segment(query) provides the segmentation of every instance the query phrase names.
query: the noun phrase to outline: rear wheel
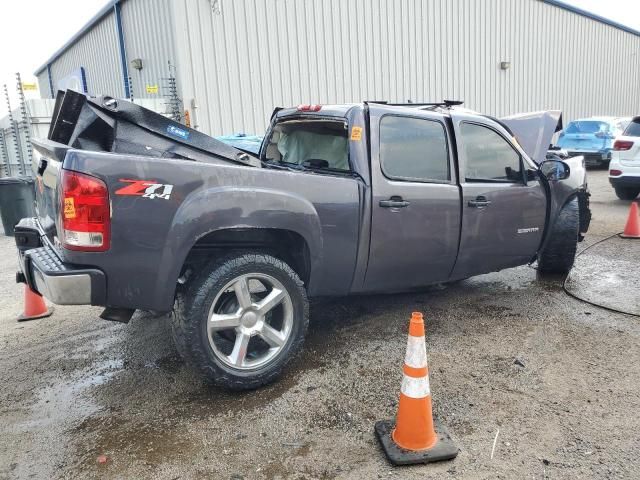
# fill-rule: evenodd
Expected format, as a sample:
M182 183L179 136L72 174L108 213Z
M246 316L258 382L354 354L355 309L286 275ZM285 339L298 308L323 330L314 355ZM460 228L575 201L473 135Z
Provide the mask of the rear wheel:
M269 255L248 253L237 255L213 262L182 291L178 293L173 316L173 332L176 345L181 355L211 382L232 389L250 389L259 387L275 380L291 357L301 349L308 324L308 303L303 285L297 274L285 263Z
M615 192L618 198L622 200L634 200L640 193L640 188L619 187L615 187Z
M573 265L575 258L579 236L579 225L580 223L578 203L577 199L573 199L563 207L550 234L551 236L544 250L538 257L538 270L544 273L568 273Z

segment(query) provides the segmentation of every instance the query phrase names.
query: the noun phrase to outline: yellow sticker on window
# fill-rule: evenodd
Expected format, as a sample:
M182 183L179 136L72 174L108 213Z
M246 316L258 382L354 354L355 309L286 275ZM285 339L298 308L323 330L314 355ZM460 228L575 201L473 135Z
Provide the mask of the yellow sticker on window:
M351 131L351 137L350 137L352 141L360 141L362 138L362 127L354 126Z
M65 198L64 201L64 215L66 219L72 219L76 217L76 213L75 209L74 198Z

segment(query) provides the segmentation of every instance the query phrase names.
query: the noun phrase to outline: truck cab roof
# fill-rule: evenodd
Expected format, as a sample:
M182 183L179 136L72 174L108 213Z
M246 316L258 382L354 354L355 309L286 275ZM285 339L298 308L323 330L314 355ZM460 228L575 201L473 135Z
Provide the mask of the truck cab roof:
M403 115L407 115L416 110L425 111L441 115L443 117L450 117L451 110L468 115L476 115L479 117L487 118L487 117L475 111L460 106L461 102L446 101L442 103L429 103L425 104L415 103L397 104L380 101L373 101L369 102L323 105L325 104L302 104L295 107L280 108L276 110L275 115L277 119L282 119L302 115L312 115L322 117L337 117L346 118L350 116L350 112L354 109L363 109L367 106L374 106L384 108L391 112Z

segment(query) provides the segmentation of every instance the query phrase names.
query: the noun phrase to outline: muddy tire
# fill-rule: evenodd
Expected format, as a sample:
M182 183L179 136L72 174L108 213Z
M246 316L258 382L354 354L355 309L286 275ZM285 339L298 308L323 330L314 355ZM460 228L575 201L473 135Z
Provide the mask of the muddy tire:
M545 273L565 274L569 272L574 263L579 235L580 218L579 213L578 201L574 198L564 206L561 211L551 233L551 236L545 248L538 258L538 271Z
M640 189L634 188L616 187L615 192L617 196L620 200L634 200L640 193Z
M212 262L177 292L172 319L172 330L177 350L187 363L199 371L209 382L233 390L255 389L274 381L288 362L300 351L308 328L309 312L308 302L303 283L298 276L287 264L272 256L258 253L240 253Z

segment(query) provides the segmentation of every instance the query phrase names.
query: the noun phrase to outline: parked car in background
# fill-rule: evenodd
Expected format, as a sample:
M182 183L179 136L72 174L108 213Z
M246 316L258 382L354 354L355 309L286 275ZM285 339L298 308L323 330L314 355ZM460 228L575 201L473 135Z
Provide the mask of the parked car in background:
M621 136L617 137L614 142L612 156L609 173L609 179L618 197L623 200L634 200L640 193L640 116L633 118Z
M593 117L571 121L561 133L556 146L567 151L570 156L584 156L586 166L606 166L610 161L614 138L621 134L630 122L630 118L610 117Z

